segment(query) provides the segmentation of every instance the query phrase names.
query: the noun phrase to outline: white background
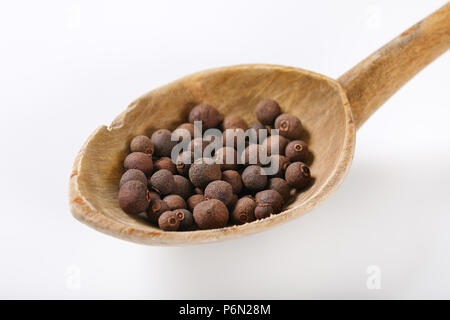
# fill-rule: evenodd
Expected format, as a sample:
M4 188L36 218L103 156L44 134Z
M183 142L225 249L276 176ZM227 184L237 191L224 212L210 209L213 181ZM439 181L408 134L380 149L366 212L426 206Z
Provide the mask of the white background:
M152 299L243 298L450 298L450 143L449 54L442 56L399 91L358 131L355 158L347 180L327 202L300 219L263 233L229 242L191 247L147 247L125 242L99 233L77 222L69 212L67 191L72 162L81 144L98 125L107 124L135 98L150 90L187 74L213 67L246 63L267 63L297 66L336 78L389 40L445 3L441 0L363 1L192 1L2 1L0 5L0 128L1 166L0 298L148 298ZM372 291L367 286L367 267L377 265L381 272L381 289Z

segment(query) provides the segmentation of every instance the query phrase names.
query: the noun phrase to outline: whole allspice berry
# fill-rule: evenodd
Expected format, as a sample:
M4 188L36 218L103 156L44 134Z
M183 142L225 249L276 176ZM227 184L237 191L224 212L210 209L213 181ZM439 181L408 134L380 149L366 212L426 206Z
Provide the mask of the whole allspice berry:
M187 177L189 173L189 170L191 165L194 161L194 153L189 151L182 151L178 156L176 162L176 167L178 174Z
M191 123L184 123L179 126L173 131L173 135L179 137L179 141L182 141L186 139L188 141L194 139L195 129L194 125Z
M276 178L272 178L269 180L268 189L274 190L278 192L282 197L285 203L288 201L290 197L290 191L291 189L289 185L285 180L281 178L275 177Z
M270 167L273 163L275 166L276 162L278 165L276 168L276 173L275 171L272 175L270 172L271 176L282 177L284 178L286 169L291 163L287 157L282 155L271 155L271 161L269 165Z
M128 181L121 187L118 195L119 205L124 212L128 214L137 214L143 212L145 212L149 205L148 191L146 185L139 181Z
M290 141L286 138L280 135L273 135L266 138L266 139L262 144L266 151L269 156L273 154L276 155L276 154L283 155L285 154L285 149L289 142Z
M300 139L303 129L301 122L297 117L289 114L282 114L276 118L275 123L275 129L279 129L279 134L290 140L296 140Z
M184 199L178 195L172 194L173 195L168 195L162 199L164 200L162 201L166 202L168 206L172 211L176 209L186 209L187 207L186 203Z
M202 202L205 200L203 195L199 194L195 194L188 198L187 203L188 207L192 212L196 206L201 202Z
M150 222L154 224L158 224L159 217L165 212L170 210L170 209L166 202L160 199L155 197L150 202L150 204L147 210L147 217Z
M193 214L195 222L199 228L204 230L209 229L222 228L226 226L229 219L229 213L227 208L224 203L216 199L210 199L212 200L207 200L200 203L194 208Z
M147 178L145 174L140 170L134 169L129 169L131 170L127 170L122 176L120 182L120 187L124 186L122 185L129 181L139 181L143 183L147 186Z
M282 197L277 191L273 190L265 190L257 193L255 197L256 203L258 207L260 207L271 206L275 214L280 212L283 206L284 202L283 198Z
M231 218L232 222L239 225L245 223L254 221L255 219L254 211L256 207L256 202L250 197L244 196L238 200L231 214Z
M308 166L301 162L295 162L288 166L285 174L285 178L289 185L294 188L299 189L304 188L310 184L312 180L310 170Z
M172 211L166 211L159 217L158 222L160 228L164 231L176 231L179 229L180 225L180 221L178 217L177 216L176 212Z
M263 172L264 169L259 166L255 165L251 165L246 168L245 169L242 174L242 181L246 188L253 191L259 191L264 189L267 183L267 175L264 175Z
M231 185L227 182L219 180L218 180L210 183L209 183L205 189L204 196L206 200L212 199L216 199L222 201L226 206L230 205L233 199L233 190Z
M136 169L142 171L146 176L150 176L152 174L153 170L153 162L151 157L152 156L141 152L134 152L132 153L131 153L126 157L124 161L124 165L125 169L129 170L132 169Z
M174 175L174 187L172 192L173 194L181 196L183 199L187 199L193 192L193 188L192 184L188 179L183 176L179 175Z
M257 206L255 209L254 214L257 220L258 219L263 219L269 217L270 215L275 213L272 207L273 206L268 205L266 206Z
M189 177L192 183L196 187L203 188L207 186L211 182L215 180L220 180L222 176L221 167L219 164L211 163L207 163L210 161L203 159L197 163L192 164L189 170Z
M196 229L196 226L194 221L193 214L189 210L183 209L178 209L174 211L180 223L179 231L190 231Z
M275 120L281 113L281 109L279 105L276 101L269 99L264 99L257 104L254 111L255 115L259 122L260 122L265 125L273 125Z
M194 124L194 121L202 121L202 126L203 130L211 128L215 128L219 125L221 118L220 114L216 108L208 104L199 104L192 109L189 115L189 122Z
M303 141L299 140L295 140L288 143L285 149L285 154L289 159L291 162L295 162L299 161L302 162L306 162L308 159L309 153L307 144Z
M219 149L215 151L214 158L216 163L221 164L221 169L224 170L233 170L237 168L238 167L237 158L237 153L235 149L231 147L226 147L226 146Z
M156 156L161 157L171 157L171 152L173 148L178 142L179 141L172 141L171 138L172 133L169 130L165 129L161 129L156 131L152 134L151 141L153 142L155 153Z
M157 171L151 176L150 180L150 184L151 188L157 192L162 195L166 195L171 193L173 191L174 185L174 181L173 174L169 171L165 169L164 169Z
M224 119L222 123L222 130L238 128L244 130L245 132L248 128L248 125L246 121L241 117L236 115L229 115L224 118Z
M233 170L227 170L222 172L222 180L229 183L232 187L233 193L238 194L240 193L243 187L241 176L237 171Z
M146 136L142 135L133 138L130 144L130 148L131 152L141 152L152 155L154 152L154 147L152 142L150 138Z
M177 172L175 163L168 157L162 157L154 162L154 170L157 171L164 169L169 170L172 174L176 174Z

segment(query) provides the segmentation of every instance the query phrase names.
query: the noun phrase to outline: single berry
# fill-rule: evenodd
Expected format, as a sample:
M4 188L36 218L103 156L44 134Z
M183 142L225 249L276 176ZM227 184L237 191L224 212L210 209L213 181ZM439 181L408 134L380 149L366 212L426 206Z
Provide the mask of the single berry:
M246 121L241 117L236 115L229 115L224 118L224 119L222 123L222 128L223 130L230 129L238 128L243 130L244 131L248 130L248 125Z
M130 144L130 148L131 152L140 152L152 155L154 152L154 146L150 138L146 136L142 135L133 138Z
M183 199L187 199L193 192L193 187L191 182L186 178L180 175L174 175L174 187L172 192L173 194L181 196Z
M285 148L285 153L286 157L288 157L291 162L295 162L299 161L302 162L306 162L308 158L309 154L308 148L307 144L303 141L299 140L295 140L290 142L289 142Z
M171 193L173 191L174 185L174 181L173 174L169 171L165 169L163 169L156 172L151 176L150 181L151 188L162 195L166 195Z
M254 211L256 207L256 202L250 197L245 196L245 197L240 198L237 202L232 212L231 217L232 222L239 225L245 223L254 221L255 219Z
M175 174L177 173L176 166L172 160L168 157L163 157L155 161L154 166L154 170L157 171L164 169L165 169L169 171L173 174Z
M241 176L237 171L233 170L225 170L227 171L223 171L222 176L223 181L227 182L232 186L233 192L233 193L238 194L240 193L243 187Z
M216 199L221 201L227 206L231 204L233 199L233 192L232 185L227 182L218 180L210 183L209 183L205 189L204 196L206 200L212 199Z
M179 195L171 194L173 195L168 195L162 199L164 200L162 201L166 202L170 210L181 209L186 209L187 207L185 200L180 196Z
M189 151L182 151L178 156L176 162L176 167L178 174L186 177L188 176L190 167L194 160L194 153Z
M206 162L208 161L204 159L200 159L197 163L192 164L189 170L189 177L193 185L197 187L203 188L207 186L211 182L215 180L220 180L222 175L221 168L220 164L210 163L212 164Z
M130 169L136 169L142 171L146 176L150 176L152 174L153 168L153 162L151 156L147 154L140 152L135 152L130 154L126 157L124 161L124 165L125 169L129 170Z
M269 205L270 206L258 206L256 207L254 212L256 219L263 219L268 217L272 214L274 214L274 212L273 208Z
M179 230L182 231L190 231L195 229L196 227L194 220L193 215L189 210L183 209L174 210L175 213L180 222L180 225Z
M260 122L265 125L273 125L273 124L275 120L281 113L281 109L279 105L276 101L269 99L264 99L257 104L254 111L255 115L259 122Z
M176 231L179 229L180 225L180 221L176 214L176 212L172 211L166 211L159 217L158 222L160 229L164 230L165 231Z
M203 195L199 194L195 194L188 198L187 203L188 207L192 212L196 206L201 202L205 200Z
M147 187L146 185L139 181L128 181L121 187L118 195L119 205L124 212L128 214L137 214L143 212L145 212L149 204L149 197Z
M178 142L179 141L172 141L171 133L169 130L165 129L161 129L156 131L152 134L152 135L151 139L154 145L155 153L156 156L163 157L171 157L171 153L173 148Z
M217 109L210 105L206 104L199 104L192 109L189 115L189 122L194 124L194 121L202 121L202 126L204 130L211 128L215 128L218 126L221 119L221 116Z
M279 134L291 140L296 140L300 139L303 129L301 122L297 117L289 114L282 114L276 118L275 123L275 129L279 129Z
M131 170L127 170L122 176L120 182L120 187L124 186L122 185L129 181L139 181L143 183L147 186L147 178L145 174L141 171L136 169L129 169Z
M267 175L263 175L263 169L259 166L253 165L246 167L242 174L242 180L245 187L253 191L259 191L264 189L267 183Z
M274 190L278 192L282 197L285 203L288 201L290 197L290 191L291 189L289 185L285 180L281 178L275 177L276 178L272 178L269 180L268 189Z
M156 198L155 198L150 201L150 204L147 210L147 216L149 221L154 224L158 224L158 220L161 215L165 212L170 211L170 209L166 202L160 199Z
M200 203L195 207L193 213L194 219L199 228L204 230L209 229L222 228L226 226L229 218L229 213L227 207L221 201L214 199L210 199L212 200L207 200Z
M299 189L304 188L310 184L312 180L310 170L308 166L301 162L295 162L288 166L285 174L285 178L289 185L294 188Z
M284 179L286 169L291 163L287 157L282 155L271 155L270 160L271 158L269 165L267 166L271 167L273 165L271 164L276 165L275 170L275 172L270 172L271 177L272 176L279 177L283 177Z
M194 135L195 131L194 125L191 123L183 123L174 130L172 134L176 137L179 137L179 141L187 140L188 141L194 139Z
M282 197L277 191L273 190L263 190L265 191L258 192L255 197L256 202L258 207L271 206L273 210L273 213L279 213L283 207L284 201Z
M286 138L280 135L273 135L266 138L262 145L266 149L269 156L273 154L276 155L276 154L283 155L285 154L285 149L289 142L290 141Z

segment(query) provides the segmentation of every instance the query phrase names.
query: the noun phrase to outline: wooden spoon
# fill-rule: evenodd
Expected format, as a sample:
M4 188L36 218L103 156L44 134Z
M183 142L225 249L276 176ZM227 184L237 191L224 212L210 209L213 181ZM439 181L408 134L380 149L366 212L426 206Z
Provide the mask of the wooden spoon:
M355 142L355 131L396 91L418 72L450 47L450 2L437 11L406 31L340 77L337 81L316 73L296 68L270 65L241 65L204 71L183 78L148 93L136 100L107 127L102 125L88 138L75 160L70 180L70 207L75 218L99 231L126 240L149 245L185 245L220 241L254 233L293 219L302 215L326 199L343 181L351 164ZM314 158L311 168L315 181L309 189L296 195L295 201L288 206L283 213L243 225L211 230L187 232L165 232L149 224L143 219L125 214L118 206L117 198L119 181L123 170L123 161L129 150L129 143L132 137L141 134L149 135L156 130L162 128L174 129L179 124L186 121L190 109L195 105L202 102L213 104L224 114L238 114L250 123L256 122L252 109L263 97L277 100L285 112L298 115L310 135L307 139Z

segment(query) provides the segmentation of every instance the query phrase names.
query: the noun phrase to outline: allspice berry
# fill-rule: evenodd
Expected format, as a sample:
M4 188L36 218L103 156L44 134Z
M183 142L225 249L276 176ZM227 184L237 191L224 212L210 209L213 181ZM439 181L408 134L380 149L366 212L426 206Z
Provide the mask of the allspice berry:
M229 115L224 118L224 119L222 123L222 130L238 128L243 129L241 130L245 131L248 129L248 125L246 121L241 117L236 115Z
M173 194L181 196L183 199L187 199L193 192L193 188L192 184L188 179L183 176L179 175L175 175L173 176L174 180L174 187L172 192Z
M180 221L176 214L176 212L172 211L166 211L159 217L158 222L160 229L164 230L165 231L176 231L179 229L180 225Z
M203 195L199 194L195 194L188 198L187 203L188 207L192 212L196 206L201 202L202 202L205 200Z
M289 185L285 180L281 178L275 177L276 178L272 178L269 180L268 189L274 190L278 192L282 197L285 203L288 201L290 197L290 191L291 189Z
M157 171L164 169L169 170L172 174L176 174L177 172L175 163L168 157L162 157L154 162L154 170Z
M267 176L263 174L263 170L260 166L254 165L253 165L246 167L242 174L242 180L245 187L253 191L259 191L264 189L267 183Z
M162 201L166 202L170 210L181 209L186 209L187 207L185 200L180 196L179 195L171 194L173 195L168 195L162 199L164 200Z
M300 139L303 129L301 122L297 117L289 114L282 114L276 118L275 123L275 129L279 129L279 134L291 140L296 140Z
M250 197L244 196L238 200L232 212L231 217L232 222L239 225L250 222L254 221L255 219L254 211L256 207L256 202Z
M202 121L202 126L203 130L211 128L215 128L219 125L221 118L220 114L216 108L208 104L199 104L192 109L189 115L189 122L194 124L194 121Z
M190 167L194 160L194 153L189 151L182 151L178 156L176 162L176 167L178 174L186 177L188 176Z
M289 185L294 188L299 189L304 188L310 184L312 180L310 170L308 166L301 162L295 162L288 166L285 174L285 178Z
M122 176L120 182L120 187L124 186L122 185L129 181L139 181L143 183L147 186L147 178L145 174L140 170L134 169L129 169L131 170L127 170Z
M195 221L199 228L204 230L209 229L222 228L226 226L229 219L229 213L227 208L224 203L216 199L210 199L212 200L207 200L200 203L194 208L193 216Z
M154 146L150 138L146 136L142 135L133 138L130 144L130 148L131 152L140 152L152 155L154 152Z
M266 138L266 139L262 144L266 151L269 156L273 154L285 155L285 151L287 144L288 146L289 141L288 139L280 135L273 135Z
M255 115L259 122L260 122L265 125L273 125L275 120L281 113L281 109L279 105L276 101L269 99L264 99L257 104L254 111Z
M179 141L172 141L171 139L171 135L172 135L170 131L166 129L161 129L156 131L152 134L151 141L153 142L155 153L156 156L161 157L171 157L171 152L173 148L178 142Z
M189 210L183 209L178 209L174 211L180 223L179 231L191 231L197 228L196 227L194 220L193 215Z
M174 181L173 174L169 171L165 169L163 169L156 172L151 176L150 181L151 188L157 192L162 195L166 195L171 193L173 191L174 185Z
M258 206L256 207L254 212L256 219L263 219L268 217L272 214L274 214L274 212L273 208L269 205L267 206Z
M286 169L291 163L287 157L282 155L271 155L271 161L268 166L269 166L273 165L271 164L277 162L278 164L278 166L275 173L273 174L271 174L271 176L280 177L284 178Z
M128 214L137 214L143 212L145 212L149 204L148 191L146 185L139 181L128 181L121 187L118 195L119 205L124 212Z
M194 139L195 128L193 124L191 123L184 123L179 126L173 131L173 135L176 136L180 137L178 141L182 141L186 139L188 141Z
M233 170L227 170L222 172L222 180L229 183L232 187L233 193L238 194L240 193L243 187L241 176L237 171Z
M257 193L255 197L256 203L258 207L263 207L268 206L272 207L273 213L279 213L283 207L284 201L282 197L277 191L273 190L265 190Z
M151 157L152 156L141 152L135 152L130 154L126 157L124 161L124 165L125 169L129 170L132 169L136 169L142 171L146 176L150 176L152 174L153 168L153 162Z
M302 162L306 162L308 158L309 154L308 148L307 144L303 141L299 140L295 140L290 142L289 142L285 148L285 153L286 157L288 157L291 162L295 162L299 161Z
M150 204L147 210L147 217L150 222L154 224L158 224L158 220L161 215L165 212L170 211L170 209L166 202L162 200L155 197L150 202Z
M237 160L237 153L235 149L231 147L226 147L226 146L219 149L215 151L214 158L216 163L221 164L221 169L224 170L233 170L237 168L238 167Z
M212 164L207 163L205 159L200 159L202 160L197 163L192 164L189 170L189 177L192 183L196 187L203 188L207 186L211 182L215 180L220 180L222 175L221 168L219 164L212 163Z
M230 205L233 199L233 190L231 185L227 182L219 180L218 180L210 183L209 183L205 189L204 196L206 200L212 199L216 199L222 201L226 206Z

